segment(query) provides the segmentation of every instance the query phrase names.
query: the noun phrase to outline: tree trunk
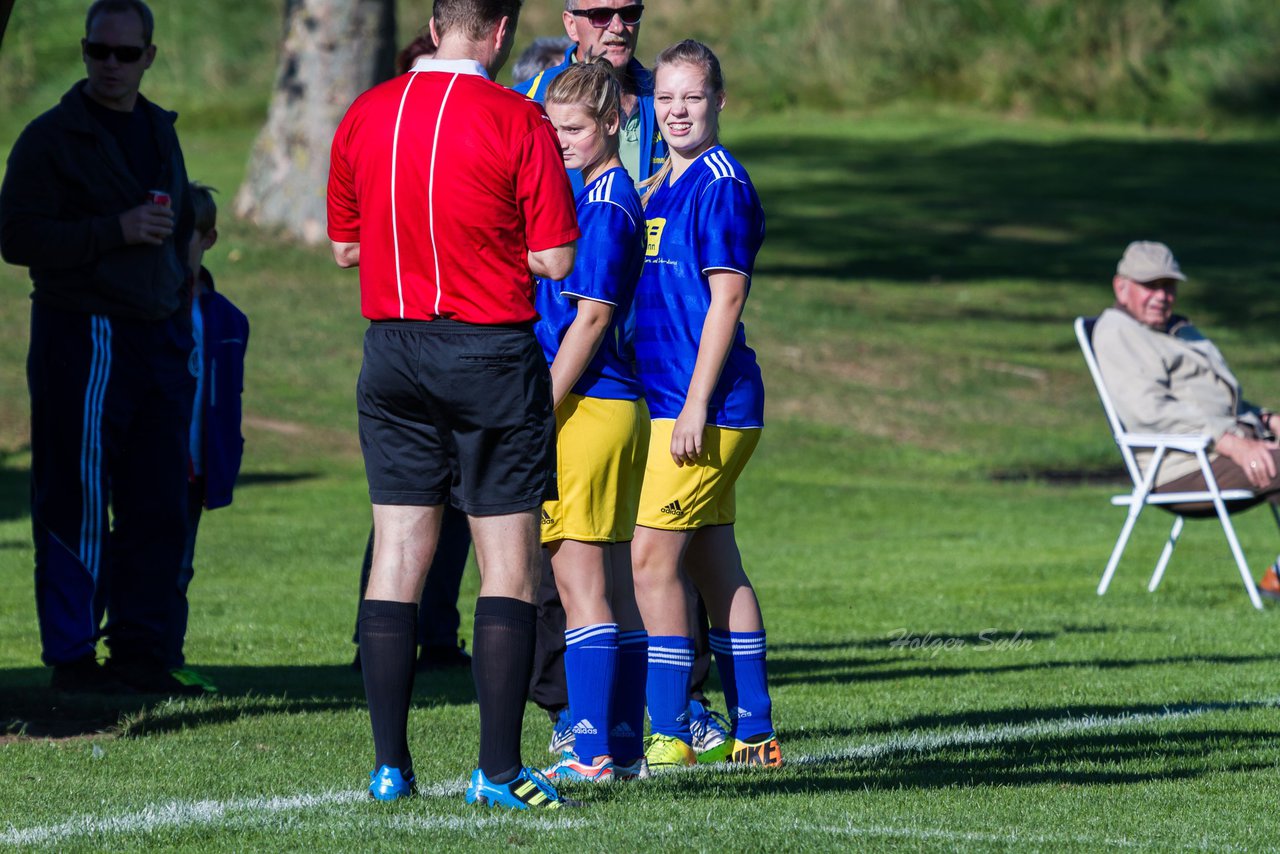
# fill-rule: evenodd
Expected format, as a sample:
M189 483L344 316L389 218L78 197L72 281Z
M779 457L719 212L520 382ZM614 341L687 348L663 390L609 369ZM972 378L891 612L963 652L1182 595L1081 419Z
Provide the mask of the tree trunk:
M0 46L3 42L3 39L14 4L14 0L0 0Z
M326 194L330 146L339 121L353 100L370 86L392 76L395 53L395 0L286 0L285 33L281 47L277 77L267 120L255 143L243 183L234 201L235 214L258 225L275 227L312 245L326 238Z

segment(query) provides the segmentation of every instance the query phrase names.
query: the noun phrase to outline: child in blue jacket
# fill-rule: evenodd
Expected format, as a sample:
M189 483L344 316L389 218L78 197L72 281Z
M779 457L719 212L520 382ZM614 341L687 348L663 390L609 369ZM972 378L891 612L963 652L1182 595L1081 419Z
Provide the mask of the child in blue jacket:
M229 506L242 459L241 408L245 355L249 333L248 318L215 288L211 274L202 266L203 254L217 242L216 211L212 188L193 182L190 189L196 218L187 261L193 274L192 305L193 336L196 343L189 364L197 382L190 437L189 505L186 546L179 576L169 656L170 671L178 681L213 692L217 689L206 677L186 668L183 648L188 620L187 591L192 580L195 543L202 510Z

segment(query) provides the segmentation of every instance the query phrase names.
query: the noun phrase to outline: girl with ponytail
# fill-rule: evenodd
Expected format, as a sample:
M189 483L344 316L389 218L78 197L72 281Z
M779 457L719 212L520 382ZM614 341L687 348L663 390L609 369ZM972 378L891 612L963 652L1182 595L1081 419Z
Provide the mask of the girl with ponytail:
M621 324L629 312L643 260L644 215L636 189L619 159L620 87L607 60L574 65L556 77L546 93L545 107L559 137L566 167L581 171L585 187L575 197L580 231L574 270L567 279L537 281L536 306L540 316L534 330L549 362L557 424L557 500L543 503L542 539L566 613L564 664L575 740L574 751L543 772L554 781L602 781L646 776L643 736L647 639L634 596L629 555L649 434L649 417L633 367L620 346Z

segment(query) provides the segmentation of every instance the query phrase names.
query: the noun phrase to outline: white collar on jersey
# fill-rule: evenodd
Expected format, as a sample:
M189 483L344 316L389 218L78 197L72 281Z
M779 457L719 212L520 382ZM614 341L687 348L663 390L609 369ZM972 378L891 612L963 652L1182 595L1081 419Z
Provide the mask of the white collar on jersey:
M441 60L428 57L419 57L411 68L410 72L439 72L455 74L468 74L482 76L486 81L489 77L484 67L473 59Z

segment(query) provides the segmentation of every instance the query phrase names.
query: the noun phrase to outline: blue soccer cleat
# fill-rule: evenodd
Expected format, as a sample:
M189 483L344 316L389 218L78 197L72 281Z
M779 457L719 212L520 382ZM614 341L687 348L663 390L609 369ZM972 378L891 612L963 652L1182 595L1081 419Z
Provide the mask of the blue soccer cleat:
M397 769L383 764L376 772L370 772L369 796L375 800L384 801L392 801L410 796L414 793L416 780L412 771L408 773L407 778Z
M525 767L516 778L505 784L493 784L479 768L474 771L465 795L468 804L526 810L535 808L552 809L582 805L578 802L561 797L552 784L539 770Z
M574 723L571 718L567 707L560 711L553 728L547 751L553 755L560 756L572 751L575 745L575 734L573 730Z

